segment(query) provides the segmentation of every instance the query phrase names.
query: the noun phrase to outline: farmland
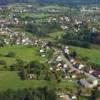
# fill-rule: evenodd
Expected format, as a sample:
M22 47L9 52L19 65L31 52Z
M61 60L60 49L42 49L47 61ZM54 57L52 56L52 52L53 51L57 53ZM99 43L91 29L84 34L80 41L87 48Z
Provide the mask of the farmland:
M85 48L75 47L73 45L72 49L76 51L79 57L87 57L88 58L88 62L100 65L100 48L97 49L93 48L89 49Z
M68 87L70 91L71 90L75 91L76 87L74 84L74 82L72 82L69 80L62 82L59 84L58 85L56 81L52 81L38 80L23 80L25 81L21 80L20 79L17 73L18 72L12 71L13 72L9 71L0 71L0 91L6 91L8 89L16 90L20 89L29 88L33 88L47 86L50 88L55 88L63 90L63 89L67 87L67 89Z
M97 8L93 5L89 6L83 5L85 6L79 6L75 7L71 6L59 5L60 4L55 5L39 4L41 5L35 4L12 4L1 6L0 11L0 70L0 100L59 100L63 100L68 97L68 100L93 100L98 100L99 96L99 90L100 68L100 24L98 23L100 20L100 14L94 13L100 9L100 7Z
M37 54L38 50L38 48L37 47L33 47L32 49L32 47L24 46L19 46L15 45L17 46L5 46L4 48L0 48L0 52L1 56L0 55L0 60L4 60L7 64L7 66L11 65L11 64L15 63L16 59L20 59L26 62L33 61L31 60L36 60L41 62L45 62L46 60L46 58L42 58ZM14 57L5 57L2 55L4 55L9 52L13 52L17 55ZM2 69L2 65L0 65L1 67Z

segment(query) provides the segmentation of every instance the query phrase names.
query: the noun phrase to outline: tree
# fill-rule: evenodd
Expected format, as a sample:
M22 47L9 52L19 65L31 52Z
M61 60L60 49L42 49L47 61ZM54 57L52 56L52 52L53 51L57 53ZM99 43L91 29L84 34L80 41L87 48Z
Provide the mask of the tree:
M28 33L29 32L33 34L34 32L34 34L38 33L38 29L36 25L31 23L29 23L25 25L25 29Z
M27 71L23 68L21 69L20 69L19 73L20 77L22 80L26 80L27 78Z
M29 68L28 73L32 73L37 75L37 80L39 77L40 73L43 68L43 64L42 64L37 61L32 61L28 64Z
M62 38L62 42L66 44L66 43L70 45L80 46L86 48L88 48L90 45L92 36L92 32L89 30L87 26L83 25L82 25L80 29L80 31L76 32L72 29L67 30L65 34L64 34Z
M15 53L11 51L12 52L8 52L5 56L6 57L15 57L17 55Z
M4 47L5 43L3 39L1 37L0 39L0 47Z
M76 51L72 51L74 52L71 52L70 56L74 57L74 59L77 55Z
M56 95L55 90L52 89L48 89L47 87L38 88L40 87L37 88L33 89L35 88L31 89L27 89L12 91L13 90L2 91L2 94L0 91L0 100L57 100L57 96Z

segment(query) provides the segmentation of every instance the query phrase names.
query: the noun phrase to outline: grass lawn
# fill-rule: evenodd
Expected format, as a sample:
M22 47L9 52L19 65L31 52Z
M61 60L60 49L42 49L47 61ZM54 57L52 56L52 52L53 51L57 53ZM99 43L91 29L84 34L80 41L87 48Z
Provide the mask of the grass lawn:
M53 38L55 38L60 36L65 33L62 31L56 31L58 32L49 33L49 36Z
M77 47L70 47L77 52L78 56L83 57L88 57L89 60L87 61L93 63L100 65L100 48L97 49L93 48L89 49Z
M79 100L89 100L89 98L87 97L81 97L83 96L79 97Z
M0 91L4 91L8 89L16 90L19 89L30 88L34 87L32 88L47 86L50 88L61 88L63 91L66 87L72 90L75 89L75 86L73 82L68 81L64 81L58 84L56 81L52 81L38 80L20 80L19 76L18 76L17 72L13 71L14 72L8 71L0 71Z
M43 18L51 16L51 14L45 13L24 13L20 15L23 17L23 18L27 16L29 17L38 18L40 19Z
M75 84L71 81L68 80L64 81L60 82L62 83L57 83L57 81L51 80L53 81L37 80L20 80L20 77L19 77L17 72L15 71L0 71L0 91L4 91L8 89L12 89L14 90L27 88L31 88L47 86L50 88L55 88L63 90L66 89L72 90L75 89ZM13 64L16 60L17 59L21 59L28 62L28 61L35 60L42 62L43 62L47 60L46 58L42 58L38 55L37 51L38 53L38 48L36 47L31 48L30 46L30 48L26 46L23 46L19 45L21 46L15 45L17 46L7 46L3 48L0 48L0 54L4 54L8 52L12 51L16 53L16 56L11 58L2 56L0 56L0 60L3 60L7 62L7 65Z
M15 89L20 89L34 87L40 86L41 87L45 85L45 82L44 81L38 81L34 80L36 81L24 80L26 81L20 80L20 79L18 75L17 76L17 72L5 71L1 71L0 74L0 90L2 91L3 90L12 89L17 90ZM43 84L40 83L42 82Z
M36 60L40 62L46 61L48 59L40 57L38 54L38 49L39 48L35 47L30 48L32 47L23 46L19 45L21 46L14 45L16 46L7 46L3 48L0 48L0 54L4 55L5 54L9 52L13 52L17 55L14 57L8 57L0 56L0 60L3 60L7 62L7 65L9 65L15 62L17 58L18 59L21 59L27 62L34 60Z
M56 39L60 37L59 36L63 35L64 32L62 31L58 31L50 33L49 32L48 36L44 37L41 37L42 40L51 41L52 42L56 42L58 40Z

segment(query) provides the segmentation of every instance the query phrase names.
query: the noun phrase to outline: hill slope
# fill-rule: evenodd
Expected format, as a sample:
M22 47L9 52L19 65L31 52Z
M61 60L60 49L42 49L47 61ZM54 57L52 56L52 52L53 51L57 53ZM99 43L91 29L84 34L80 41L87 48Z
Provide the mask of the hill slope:
M24 3L28 2L29 3L58 3L71 4L94 4L98 3L96 4L100 3L100 0L0 0L0 4L2 5L2 4L15 3L20 3L20 2Z

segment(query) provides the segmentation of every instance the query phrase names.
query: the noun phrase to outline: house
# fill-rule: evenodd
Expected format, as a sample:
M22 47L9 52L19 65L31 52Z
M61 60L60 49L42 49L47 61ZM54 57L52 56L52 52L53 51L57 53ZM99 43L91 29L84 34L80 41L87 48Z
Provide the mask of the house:
M40 53L44 53L44 50L42 49L41 48Z
M90 83L86 80L85 79L81 79L80 81L80 85L87 88L92 88Z
M85 67L83 64L80 64L78 68L80 70Z
M100 78L100 71L97 71L95 70L91 72L92 75L96 77Z
M69 79L71 77L67 75L66 74L65 79Z
M55 21L58 19L54 18L51 20Z
M94 26L92 29L92 32L97 32L97 30Z
M88 78L90 79L85 80L87 79L81 79L80 81L81 85L87 88L92 88L97 86L98 84L98 80L96 79Z
M77 98L74 94L72 97L72 100L77 100Z
M82 21L80 21L76 19L75 20L75 24L77 25L82 24Z
M62 66L61 62L60 64L59 62L56 67L57 67L57 68Z
M56 71L60 71L62 69L58 68L57 67Z
M64 49L64 53L69 54L70 54L69 47L67 45Z
M28 77L29 80L36 79L38 77L34 74L29 74Z
M66 16L65 15L65 19L68 23L70 20L70 18Z
M74 74L75 75L72 75L73 80L74 79L78 77Z
M68 65L66 64L64 64L63 67L64 68L66 69L67 67L68 69Z
M93 87L96 87L98 84L98 80L94 80L93 83Z
M41 57L45 57L47 55L43 54L42 53Z
M72 58L70 60L71 63L74 63L75 60Z
M63 95L60 95L60 100L72 100L69 95L65 94L61 94Z
M51 72L53 69L51 66L50 68Z
M60 56L58 56L56 60L56 61L61 62L62 61L62 57Z
M59 17L59 18L62 22L64 19L63 17Z

